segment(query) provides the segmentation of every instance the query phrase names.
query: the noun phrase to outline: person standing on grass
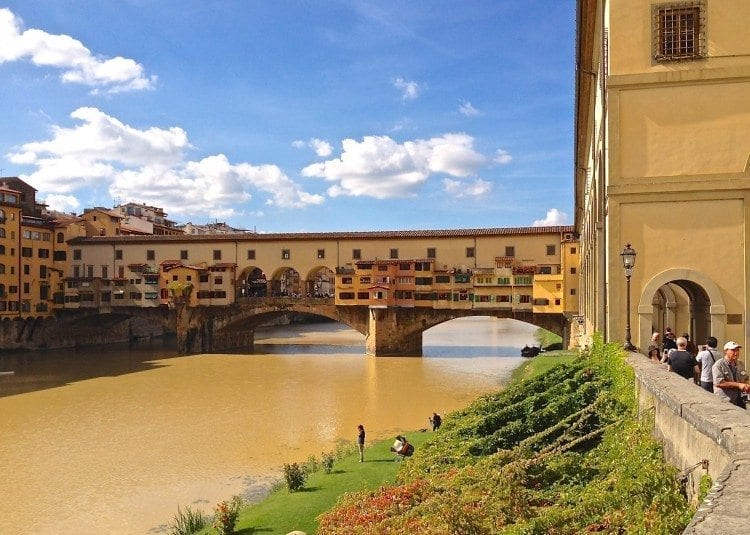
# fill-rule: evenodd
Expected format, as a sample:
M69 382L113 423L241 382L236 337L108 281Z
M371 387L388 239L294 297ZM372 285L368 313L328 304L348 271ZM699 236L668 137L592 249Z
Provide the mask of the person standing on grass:
M358 436L357 441L360 457L359 463L364 462L364 455L365 433L365 429L361 423L358 427Z

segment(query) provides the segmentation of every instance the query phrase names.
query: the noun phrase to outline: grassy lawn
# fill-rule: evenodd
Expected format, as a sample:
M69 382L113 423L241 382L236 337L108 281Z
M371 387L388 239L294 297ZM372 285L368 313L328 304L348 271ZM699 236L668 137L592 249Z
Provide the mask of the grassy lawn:
M325 474L322 470L310 475L303 490L291 494L285 487L274 492L261 502L242 510L235 532L239 534L285 534L297 529L310 534L314 533L317 527L316 517L333 506L340 495L346 492L378 488L383 484L394 482L401 462L394 462L394 455L389 449L395 439L388 439L373 444L365 449L365 463L359 463L358 452L336 461L332 474ZM432 436L433 432L412 432L405 435L417 450Z

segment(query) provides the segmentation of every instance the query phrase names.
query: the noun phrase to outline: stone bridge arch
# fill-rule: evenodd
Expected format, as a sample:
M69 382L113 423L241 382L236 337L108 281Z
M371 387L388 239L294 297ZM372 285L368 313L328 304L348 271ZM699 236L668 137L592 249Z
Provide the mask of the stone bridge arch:
M514 319L535 325L559 335L563 338L563 347L567 347L569 336L569 320L561 314L535 314L530 311L514 311L506 309L458 309L404 308L394 308L370 309L368 333L366 335L366 352L370 355L422 355L422 347L423 333L430 328L450 320L463 317L480 316Z
M178 306L177 315L178 349L180 353L211 352L225 351L240 348L252 350L254 343L254 330L273 318L294 313L321 316L344 324L367 336L367 318L366 307L339 307L333 304L334 299L252 298L226 307L189 307L182 305Z
M181 353L216 352L242 348L253 349L255 329L269 319L282 314L297 313L322 316L344 324L365 335L366 353L374 356L397 355L421 355L423 332L439 324L456 318L472 316L486 316L515 319L541 327L562 336L565 345L569 337L569 322L562 314L539 314L501 309L435 309L424 307L403 307L371 308L367 306L336 306L332 298L324 299L267 298L263 299L250 299L224 307L190 307L178 304L178 349Z

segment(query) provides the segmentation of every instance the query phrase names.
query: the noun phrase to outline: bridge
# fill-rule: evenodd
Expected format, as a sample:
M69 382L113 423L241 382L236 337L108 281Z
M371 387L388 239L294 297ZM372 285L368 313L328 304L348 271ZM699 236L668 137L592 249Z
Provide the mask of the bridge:
M255 329L277 317L293 313L308 314L328 318L347 325L365 336L366 354L376 356L401 355L422 355L422 335L424 331L439 324L456 318L474 316L486 316L515 319L539 326L561 336L566 345L569 337L569 322L563 314L545 314L501 308L459 309L436 309L425 307L398 307L374 308L362 305L336 305L334 298L243 298L230 305L221 307L190 306L185 302L174 303L177 313L177 337L178 351L183 354L219 352L229 352L241 349L253 350Z

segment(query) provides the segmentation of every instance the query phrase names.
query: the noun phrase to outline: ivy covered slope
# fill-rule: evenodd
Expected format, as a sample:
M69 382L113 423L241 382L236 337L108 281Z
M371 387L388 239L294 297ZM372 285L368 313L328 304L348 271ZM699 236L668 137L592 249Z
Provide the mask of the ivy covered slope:
M499 393L482 397L466 409L450 415L436 436L401 467L398 485L344 496L334 509L321 516L319 533L403 533L524 534L569 534L591 532L617 533L672 534L682 532L693 514L675 479L676 470L664 463L660 446L650 438L648 428L637 421L633 372L623 362L624 354L616 345L606 345L597 340L591 352L569 365L559 365L542 376L524 380Z

